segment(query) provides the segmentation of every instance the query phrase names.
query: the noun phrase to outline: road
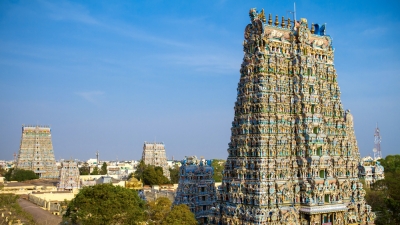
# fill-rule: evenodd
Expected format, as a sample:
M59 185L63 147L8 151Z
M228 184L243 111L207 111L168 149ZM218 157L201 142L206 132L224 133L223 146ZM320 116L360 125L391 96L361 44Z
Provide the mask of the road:
M62 221L61 217L57 216L56 216L34 204L27 200L20 198L19 200L18 198L18 203L24 211L30 213L33 217L36 223L42 225L57 225Z

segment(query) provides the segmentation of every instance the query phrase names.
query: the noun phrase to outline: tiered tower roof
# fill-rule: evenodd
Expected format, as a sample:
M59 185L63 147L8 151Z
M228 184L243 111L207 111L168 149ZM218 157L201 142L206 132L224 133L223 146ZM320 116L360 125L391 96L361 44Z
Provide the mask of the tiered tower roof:
M364 199L365 191L357 176L360 158L353 127L353 118L349 110L345 111L341 103L336 71L334 65L334 50L331 37L326 34L326 25L309 24L305 18L294 22L282 18L281 23L276 15L274 23L270 14L267 20L263 9L259 14L254 8L249 11L251 23L245 27L243 46L244 56L240 71L240 79L237 90L237 99L235 105L227 160L223 174L223 182L219 189L219 220L223 224L326 224L335 221L335 224L362 223L373 223L374 215Z
M181 161L182 165L180 168L180 177L175 199L174 201L174 205L182 204L186 204L195 215L200 224L212 224L212 221L209 221L209 216L215 214L216 198L215 182L213 178L214 171L211 165L211 160L197 159L196 155L191 157L187 157Z
M34 126L26 125L22 125L22 134L19 153L17 159L16 169L20 169L31 170L35 172L40 178L59 178L59 173L56 164L54 154L51 137L51 128L48 126L40 126L38 125Z
M170 178L170 174L166 156L166 152L164 143L162 142L144 142L143 150L142 155L142 160L143 160L145 164L150 165L158 166L163 168L163 173L168 179Z

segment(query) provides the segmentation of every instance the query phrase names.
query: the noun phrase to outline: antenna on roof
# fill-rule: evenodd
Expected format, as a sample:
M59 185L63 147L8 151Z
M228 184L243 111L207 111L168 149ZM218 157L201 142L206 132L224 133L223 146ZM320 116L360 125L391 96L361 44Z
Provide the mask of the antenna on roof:
M294 11L291 11L287 10L287 13L293 14L293 23L295 27L296 23L296 6L294 2ZM289 17L288 14L287 17ZM287 25L290 26L290 25L291 24Z

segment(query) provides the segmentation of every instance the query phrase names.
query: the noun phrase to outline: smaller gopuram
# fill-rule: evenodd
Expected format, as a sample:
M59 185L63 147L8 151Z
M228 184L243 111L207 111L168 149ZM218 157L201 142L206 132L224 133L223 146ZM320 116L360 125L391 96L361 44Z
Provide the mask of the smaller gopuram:
M80 187L80 175L78 167L77 162L76 162L72 160L66 160L68 161L63 161L61 164L60 177L60 182L58 186L58 190L60 191L67 190L79 189Z
M191 157L187 157L181 161L182 165L180 168L180 177L174 202L173 205L186 204L195 215L200 224L213 224L215 221L208 221L212 218L216 208L216 193L215 182L213 178L214 171L211 165L211 160L197 159L195 155Z
M165 146L163 142L156 142L152 143L148 142L144 142L142 157L142 159L146 165L152 165L163 168L163 172L164 176L170 179L170 175L169 168L167 162Z
M41 178L59 178L59 172L56 165L52 143L51 136L51 128L48 126L40 126L38 125L34 126L22 125L22 135L20 145L19 153L17 158L16 169L32 170L37 175Z

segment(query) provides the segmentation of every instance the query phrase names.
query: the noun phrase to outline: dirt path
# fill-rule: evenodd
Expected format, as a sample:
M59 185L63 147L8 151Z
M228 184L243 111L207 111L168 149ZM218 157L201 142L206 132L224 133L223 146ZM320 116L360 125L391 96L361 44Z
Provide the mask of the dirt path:
M27 200L23 199L19 198L21 199L18 199L18 203L21 207L24 210L32 215L36 223L40 225L57 225L62 221L61 217L57 216L56 216L45 210Z

